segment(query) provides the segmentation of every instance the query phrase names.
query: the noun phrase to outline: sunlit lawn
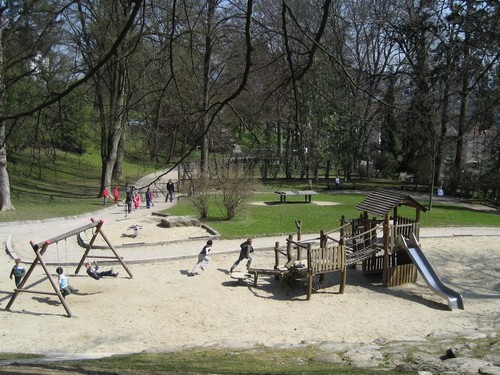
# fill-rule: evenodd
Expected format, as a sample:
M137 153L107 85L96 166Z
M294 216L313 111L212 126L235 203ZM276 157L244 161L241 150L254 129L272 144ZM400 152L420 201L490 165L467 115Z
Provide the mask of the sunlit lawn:
M249 235L257 235L262 236L295 233L297 219L301 222L303 233L313 233L322 230L329 231L339 227L342 214L348 219L358 217L361 212L354 207L363 200L365 194L339 193L321 193L312 197L314 203L305 203L298 197L294 197L284 204L279 204L279 199L274 193L255 193L245 201L235 219L230 221L225 220L217 198L212 199L209 208L209 217L206 223L214 228L225 238L237 238ZM494 212L481 212L451 204L434 204L432 210L421 214L421 222L423 227L455 226L500 226L500 216ZM169 214L198 216L197 210L188 198L183 198L180 203L167 211ZM415 217L415 210L407 207L400 207L398 213L405 216ZM319 205L314 202L329 202L333 205L323 204ZM425 206L425 202L420 202Z

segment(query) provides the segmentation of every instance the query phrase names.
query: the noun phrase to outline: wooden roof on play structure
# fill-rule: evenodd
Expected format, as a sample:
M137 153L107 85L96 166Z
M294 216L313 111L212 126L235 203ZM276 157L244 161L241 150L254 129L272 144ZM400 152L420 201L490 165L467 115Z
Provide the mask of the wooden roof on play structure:
M380 215L385 215L396 207L403 205L413 207L418 211L427 211L427 209L408 195L380 188L377 189L364 198L365 199L356 206L357 209L373 214Z

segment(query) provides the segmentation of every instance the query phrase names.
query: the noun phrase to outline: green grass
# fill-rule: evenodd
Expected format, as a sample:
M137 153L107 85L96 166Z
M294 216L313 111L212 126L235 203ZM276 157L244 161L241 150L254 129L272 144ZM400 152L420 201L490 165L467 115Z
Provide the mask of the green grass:
M143 353L139 354L114 356L97 360L56 362L22 366L26 372L36 373L42 365L44 370L51 369L66 373L131 374L256 374L351 374L396 374L394 371L361 369L346 365L340 365L318 362L313 359L321 353L314 345L309 347L286 349L278 349L259 347L245 350L235 349L206 349L202 348L185 350L177 352L153 354ZM397 372L397 374L405 374L404 372ZM15 370L20 370L18 365Z
M342 214L348 219L358 217L361 212L354 207L363 200L365 194L339 193L322 193L313 196L313 201L335 202L335 205L327 205L305 204L297 197L285 204L277 204L277 196L272 193L255 193L245 201L234 220L230 221L225 220L215 198L210 202L209 211L209 219L204 222L215 229L226 239L245 237L249 235L264 236L289 234L296 232L295 221L300 219L303 233L313 233L322 230L329 231L339 227ZM434 204L431 211L421 213L421 223L423 227L466 226L500 226L500 216L495 212L482 212L452 204ZM167 210L168 213L176 215L189 215L198 216L198 212L189 199L184 199L177 205ZM415 211L407 207L400 207L398 213L410 217L415 217ZM263 202L272 203L267 205L257 204ZM426 207L427 202L419 202Z
M29 154L21 154L8 160L8 167L11 190L11 200L16 210L0 212L0 222L31 220L75 215L94 211L102 208L102 198L98 198L100 190L101 161L98 153L89 152L82 156L66 153L58 152L54 161L43 154L40 161L31 165ZM119 181L112 181L120 187L124 185L126 181L134 182L141 177L155 170L152 166L146 166L132 161L128 161L123 164L123 178Z

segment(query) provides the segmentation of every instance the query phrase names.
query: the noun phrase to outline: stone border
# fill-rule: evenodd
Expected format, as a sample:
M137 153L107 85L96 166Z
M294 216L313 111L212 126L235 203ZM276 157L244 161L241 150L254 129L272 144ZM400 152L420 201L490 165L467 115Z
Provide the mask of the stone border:
M209 234L206 236L202 236L172 240L167 241L147 242L140 242L127 244L117 245L113 245L113 247L118 249L123 248L153 246L167 245L169 244L190 241L196 241L202 239L211 239L213 240L221 238L220 234L214 229L204 224L201 224L201 227L206 230ZM78 233L77 240L78 244L83 248L87 248L89 245L89 241L84 232ZM109 247L106 245L93 245L92 248L97 249L106 249ZM162 214L157 216L163 216Z

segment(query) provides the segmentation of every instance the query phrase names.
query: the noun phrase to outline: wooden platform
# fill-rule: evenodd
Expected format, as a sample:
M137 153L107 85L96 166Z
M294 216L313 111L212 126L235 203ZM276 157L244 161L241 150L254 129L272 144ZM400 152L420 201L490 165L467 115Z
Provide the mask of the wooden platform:
M262 275L269 275L274 276L279 278L279 279L281 283L283 279L283 275L287 272L288 272L288 268L284 267L280 267L282 268L273 269L255 268L250 268L248 269L248 273L253 275L254 279L254 286L257 286L257 282L259 274Z

